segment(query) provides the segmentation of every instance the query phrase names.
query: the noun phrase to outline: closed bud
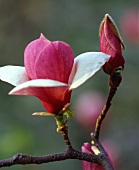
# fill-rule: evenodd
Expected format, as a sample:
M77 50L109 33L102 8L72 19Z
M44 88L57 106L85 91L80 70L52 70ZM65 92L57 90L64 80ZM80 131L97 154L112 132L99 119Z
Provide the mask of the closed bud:
M111 56L108 62L105 63L103 67L104 72L110 75L114 70L115 68L120 67L124 68L124 65L125 61L122 55L122 51L124 48L124 44L117 27L114 22L112 18L107 14L106 14L100 26L99 34L100 38L100 51L110 55Z

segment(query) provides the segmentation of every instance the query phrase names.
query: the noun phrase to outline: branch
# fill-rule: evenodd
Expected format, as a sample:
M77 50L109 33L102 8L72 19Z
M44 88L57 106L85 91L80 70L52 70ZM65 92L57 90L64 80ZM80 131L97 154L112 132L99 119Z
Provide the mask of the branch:
M15 155L11 158L3 160L0 160L0 167L5 167L14 165L19 164L25 165L28 164L40 164L52 162L64 160L69 159L74 159L85 160L91 162L98 163L98 162L100 163L101 162L100 157L96 155L88 154L72 149L69 149L65 151L65 152L53 154L42 156L30 156L20 153L19 153Z
M106 170L113 170L113 168L108 158L107 159L107 155L101 154L97 155L93 154L89 154L78 151L74 149L73 148L70 142L68 135L68 126L65 125L58 128L58 132L60 132L67 146L67 150L65 152L53 154L42 156L30 156L20 153L19 153L15 155L11 158L3 160L0 160L0 167L5 167L20 164L24 165L29 164L40 164L52 162L64 160L69 159L75 159L84 160L90 162L96 163L102 166Z

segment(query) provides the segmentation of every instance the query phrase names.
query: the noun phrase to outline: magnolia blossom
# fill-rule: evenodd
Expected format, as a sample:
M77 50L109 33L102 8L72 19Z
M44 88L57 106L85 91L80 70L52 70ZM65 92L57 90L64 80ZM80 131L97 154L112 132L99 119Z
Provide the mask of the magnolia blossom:
M115 169L118 169L119 163L120 158L119 160L120 155L118 149L114 143L112 141L108 140L104 140L103 142L102 140L102 144L105 149L105 150L110 161ZM95 163L84 161L82 161L83 170L103 170L105 169L101 166ZM98 147L92 146L91 147L89 143L84 143L84 144L81 149L83 153L84 152L90 154L94 154L98 155L100 153L98 149L96 148Z
M84 161L82 161L83 170L103 170L105 169L101 166L95 163ZM82 152L90 154L95 154L91 147L89 143L84 143L84 144L81 149L82 149Z
M71 47L66 43L61 41L57 41L51 42L41 34L40 38L33 41L26 47L24 54L24 63L25 67L17 66L5 66L0 68L0 79L13 85L16 86L9 94L20 95L25 95L38 97L41 101L45 109L50 113L54 114L58 114L63 108L66 104L70 102L71 91L79 86L92 76L109 60L110 56L101 52L88 52L81 54L74 59L74 56Z
M116 67L120 67L124 68L124 63L125 63L124 59L122 55L122 49L124 49L124 44L117 28L114 22L111 17L107 14L106 14L100 26L99 37L100 35L100 51L110 55L111 56L109 61L105 63L105 65L103 67L104 72L105 72L110 75Z

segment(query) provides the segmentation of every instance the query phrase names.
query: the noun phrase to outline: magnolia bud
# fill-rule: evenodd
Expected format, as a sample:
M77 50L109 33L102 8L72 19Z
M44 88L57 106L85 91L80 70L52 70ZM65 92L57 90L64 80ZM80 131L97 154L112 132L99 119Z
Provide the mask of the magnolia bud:
M111 74L115 68L120 67L124 68L124 65L125 61L122 55L122 49L124 49L124 44L119 32L116 25L115 24L111 17L107 14L106 14L100 26L99 34L100 38L100 51L110 55L111 56L108 62L105 63L103 67L104 72L110 75L112 75Z

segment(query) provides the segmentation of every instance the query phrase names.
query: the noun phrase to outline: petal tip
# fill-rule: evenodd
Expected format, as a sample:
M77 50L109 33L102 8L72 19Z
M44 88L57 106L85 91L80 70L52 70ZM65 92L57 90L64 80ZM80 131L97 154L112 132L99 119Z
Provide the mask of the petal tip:
M40 35L40 39L46 41L50 42L44 35L42 32Z

